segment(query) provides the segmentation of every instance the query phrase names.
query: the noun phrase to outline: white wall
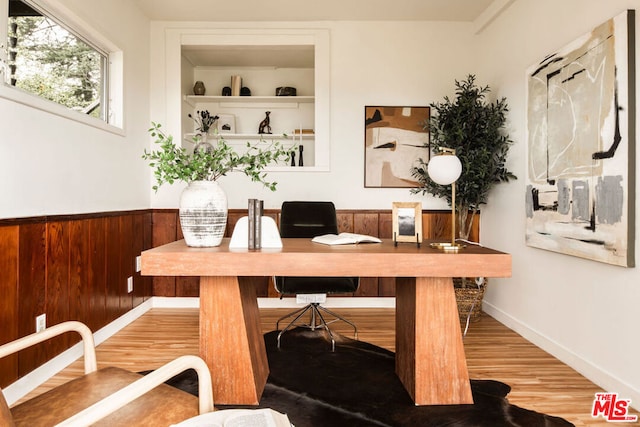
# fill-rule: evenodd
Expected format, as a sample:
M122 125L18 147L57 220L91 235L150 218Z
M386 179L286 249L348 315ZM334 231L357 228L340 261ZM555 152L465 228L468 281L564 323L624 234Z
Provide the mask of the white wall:
M516 0L509 9L478 36L476 42L481 52L477 68L480 80L492 86L495 96L506 96L510 106L510 134L515 142L509 160L509 166L520 179L513 184L498 187L483 213L481 227L484 244L510 252L513 257L513 275L512 279L492 280L485 299L485 310L532 341L561 359L607 390L631 399L637 408L640 403L640 342L638 338L638 301L640 297L640 271L636 268L621 268L525 246L525 226L526 70L546 56L624 10L640 6L637 0L586 1L582 0ZM636 46L635 57L640 58L640 51Z
M28 217L49 214L69 214L149 208L149 173L140 157L147 142L146 130L149 126L149 21L128 0L115 0L108 2L97 0L62 0L58 3L94 28L124 52L124 130L120 135L0 97L0 218Z
M262 198L267 208L278 208L284 200L303 199L332 200L340 208L367 208L390 209L393 201L422 201L425 208L446 208L446 204L439 200L409 193L409 189L380 189L364 188L364 105L391 105L424 106L454 92L454 79L462 79L477 66L472 60L473 24L418 22L313 22L309 23L255 23L216 24L216 28L227 25L237 28L328 28L330 32L331 58L330 117L331 166L329 172L275 172L269 176L278 182L278 190L274 193L262 188L259 184L251 183L242 174L232 174L219 181L227 193L230 208L245 208L248 198ZM153 22L152 27L152 88L153 98L151 114L153 120L164 121L172 107L167 105L167 96L174 96L165 92L165 69L159 65L165 60L164 31L175 28L200 26L210 28L211 24ZM152 207L177 207L179 194L184 185L174 185L173 189L165 186L152 195Z

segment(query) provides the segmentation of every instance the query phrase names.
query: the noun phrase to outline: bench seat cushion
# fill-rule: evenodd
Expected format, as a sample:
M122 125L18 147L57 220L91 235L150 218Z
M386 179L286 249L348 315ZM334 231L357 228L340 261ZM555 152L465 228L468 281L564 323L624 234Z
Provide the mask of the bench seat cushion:
M114 367L108 367L75 379L11 408L15 425L29 427L52 426L68 418L140 378L142 375ZM197 397L165 384L164 383L105 418L95 425L100 426L168 426L199 414Z

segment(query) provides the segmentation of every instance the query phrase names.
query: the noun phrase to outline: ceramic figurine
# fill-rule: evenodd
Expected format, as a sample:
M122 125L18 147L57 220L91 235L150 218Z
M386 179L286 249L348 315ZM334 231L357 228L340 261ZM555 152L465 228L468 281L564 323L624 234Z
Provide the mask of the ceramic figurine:
M271 111L267 111L265 112L266 116L265 118L260 124L258 133L261 134L271 134L270 117L269 118L270 112Z

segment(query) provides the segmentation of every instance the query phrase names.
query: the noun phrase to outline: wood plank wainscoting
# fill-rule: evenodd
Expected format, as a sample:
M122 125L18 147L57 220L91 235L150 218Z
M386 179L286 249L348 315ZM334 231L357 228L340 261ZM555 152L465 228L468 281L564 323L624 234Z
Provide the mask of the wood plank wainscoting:
M11 219L0 220L0 342L4 343L35 332L36 316L46 314L47 326L69 320L78 320L87 324L94 332L143 302L152 295L152 279L135 272L135 257L152 245L152 210L134 211ZM25 350L16 355L0 359L0 387L4 387L56 356L79 340L76 334L66 334L51 341L50 345ZM127 293L127 277L133 277L133 293Z
M199 296L199 277L146 277L135 271L136 257L144 250L177 240L182 238L177 209L149 209L88 214L48 216L0 220L0 344L25 336L35 331L35 317L45 313L48 326L67 320L78 320L85 323L95 332L152 296L181 297ZM66 334L45 347L22 351L17 355L0 360L0 387L5 387L77 342L76 336ZM392 231L392 215L390 210L337 210L339 230L390 238ZM423 211L423 234L425 238L447 240L451 230L450 211ZM395 278L362 278L360 288L354 296L395 296ZM255 281L259 297L276 296L268 278L242 278ZM230 236L238 219L246 214L246 210L231 209L225 236ZM479 223L476 217L470 239L477 241L479 234ZM279 221L279 210L265 210L265 215ZM127 293L127 277L133 277L133 293Z

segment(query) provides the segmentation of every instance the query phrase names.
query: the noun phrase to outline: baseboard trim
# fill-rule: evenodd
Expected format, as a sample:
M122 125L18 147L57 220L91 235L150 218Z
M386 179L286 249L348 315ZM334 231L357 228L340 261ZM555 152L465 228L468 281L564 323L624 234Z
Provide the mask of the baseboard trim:
M395 297L328 297L326 302L322 305L329 308L395 308ZM199 297L152 297L152 308L199 308ZM258 308L299 308L302 304L296 303L295 297L288 297L284 298L258 298Z
M64 369L83 355L82 343L78 343L67 350L5 388L2 391L9 406L13 404ZM199 297L152 297L94 333L94 339L96 346L102 343L152 308L199 308ZM395 298L391 297L380 298L376 297L329 297L324 305L331 308L395 308ZM295 308L299 307L294 298L258 298L258 308Z
M543 350L549 353L606 391L618 393L622 398L631 399L634 409L640 410L640 391L627 383L586 360L559 343L538 332L490 303L483 301L483 310L498 321L519 334L529 341Z
M395 297L328 297L326 301L322 305L328 308L395 308ZM258 304L259 308L298 308L304 305L296 303L295 297L288 297L284 298L258 298Z

